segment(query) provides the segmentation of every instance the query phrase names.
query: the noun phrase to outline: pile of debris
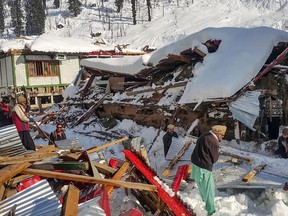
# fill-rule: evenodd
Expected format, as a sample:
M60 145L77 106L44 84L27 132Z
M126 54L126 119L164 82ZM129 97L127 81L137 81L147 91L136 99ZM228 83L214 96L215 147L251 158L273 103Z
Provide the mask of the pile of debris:
M181 199L178 193L172 191L149 165L146 149L133 139L126 137L95 147L86 150L80 149L74 143L56 146L52 145L44 146L37 146L37 151L28 151L19 145L21 142L14 126L0 128L0 151L0 201L0 215L60 215L107 215L111 215L111 211L109 201L109 197L113 191L120 187L130 189L132 194L137 198L145 211L153 213L168 215L195 215L191 207ZM108 161L101 150L119 143L122 143L125 147L124 152L126 160L121 160L116 158L112 158ZM142 211L135 209L131 209L120 215L143 215Z
M139 124L164 129L167 124L172 123L187 130L187 134L191 133L196 124L202 132L207 132L213 124L224 124L229 128L224 138L228 140L234 139L246 141L258 140L265 141L269 140L267 127L269 123L267 119L268 115L267 99L276 97L282 101L282 112L279 116L285 126L288 121L287 99L288 83L286 78L288 65L287 57L288 51L288 43L279 41L270 53L266 53L262 62L253 67L260 71L254 72L251 80L237 88L234 94L227 93L227 97L218 96L200 101L196 101L197 95L193 92L189 92L189 83L193 83L198 68L204 65L206 58L217 56L218 49L226 42L216 38L205 41L198 41L199 45L184 49L184 42L180 41L176 51L167 54L168 51L173 50L173 44L151 53L150 59L146 61L147 55L141 58L99 59L81 59L82 68L77 83L77 91L65 98L67 104L80 106L88 109L87 115L95 114L100 118L113 116L118 119L131 119ZM180 99L185 93L196 100L192 103L181 103ZM85 120L86 116L81 116L73 126ZM226 65L222 65L220 60L220 71L225 69ZM262 45L266 47L271 47L270 43ZM206 89L196 89L205 93ZM194 39L192 34L191 42L199 38ZM205 30L199 33L206 34ZM248 72L243 70L243 74Z

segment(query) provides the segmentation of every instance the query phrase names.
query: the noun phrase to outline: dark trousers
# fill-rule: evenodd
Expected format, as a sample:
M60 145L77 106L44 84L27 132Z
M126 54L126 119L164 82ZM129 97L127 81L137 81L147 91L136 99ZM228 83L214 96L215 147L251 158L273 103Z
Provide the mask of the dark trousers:
M286 154L286 150L284 146L285 145L279 145L278 148L275 153L278 154L283 158L288 158L288 155Z
M23 145L27 150L35 150L35 145L33 140L29 132L30 131L20 131L22 132L18 132Z
M281 121L281 118L279 117L269 117L267 118L268 130L269 138L270 140L275 139L277 139L279 135L279 129Z

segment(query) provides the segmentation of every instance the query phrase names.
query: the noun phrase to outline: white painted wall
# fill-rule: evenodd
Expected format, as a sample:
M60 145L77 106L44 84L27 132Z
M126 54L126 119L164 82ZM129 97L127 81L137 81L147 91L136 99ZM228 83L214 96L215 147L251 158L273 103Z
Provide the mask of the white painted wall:
M67 60L59 61L59 67L60 71L61 83L59 77L29 77L29 86L47 85L70 84L75 78L77 74L80 69L79 60L77 56L67 56ZM24 55L15 55L13 64L15 65L15 69L16 83L14 83L18 86L23 86L21 85L27 86L28 84L27 80L26 71L25 59L30 60L51 60L51 57L47 55L26 55L24 59ZM1 64L0 70L1 68L0 86L13 85L12 58L13 57L7 57L0 60Z
M79 60L77 56L67 56L67 60L63 61L60 62L60 66L61 82L63 84L69 84L74 80L78 73L80 69L80 67Z
M16 86L27 86L26 69L24 56L22 55L15 55L14 58L15 71L16 81Z

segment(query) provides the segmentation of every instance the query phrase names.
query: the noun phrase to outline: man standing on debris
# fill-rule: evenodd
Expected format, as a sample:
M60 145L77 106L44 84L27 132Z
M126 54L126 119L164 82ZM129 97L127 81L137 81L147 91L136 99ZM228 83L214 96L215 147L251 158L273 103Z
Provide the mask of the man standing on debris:
M208 213L208 215L212 215L215 211L214 199L215 195L215 185L212 172L213 164L218 160L219 156L219 142L221 141L225 134L227 127L222 125L216 125L207 133L205 133L198 138L193 152L191 156L192 168L191 179L194 179L198 187L202 199L205 203L205 208Z
M283 158L288 158L288 127L286 127L282 130L282 134L278 139L278 150L277 148L276 153L280 155Z
M25 97L21 95L17 99L17 103L14 108L12 112L12 120L16 127L23 145L28 150L35 150L35 145L33 140L30 134L30 128L28 122L34 122L34 120L33 119L28 117L27 106L27 101Z
M64 131L63 124L61 123L57 123L56 127L56 131L55 129L54 131L50 133L50 136L49 145L53 145L55 142L56 141L62 140L66 139L66 135Z
M12 120L10 110L10 101L9 96L8 98L7 96L2 98L2 102L0 102L0 127L3 127L9 125L13 123Z
M164 151L164 156L166 157L167 154L171 145L172 141L172 139L173 137L178 138L178 136L176 132L174 132L174 130L175 126L173 124L169 124L167 127L167 131L163 137Z

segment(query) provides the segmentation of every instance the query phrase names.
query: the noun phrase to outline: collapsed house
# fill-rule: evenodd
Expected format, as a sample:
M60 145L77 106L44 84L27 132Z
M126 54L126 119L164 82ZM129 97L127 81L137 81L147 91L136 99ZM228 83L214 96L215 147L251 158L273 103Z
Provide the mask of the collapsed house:
M192 133L195 126L199 127L201 132L208 131L212 124L224 124L229 127L225 139L249 140L254 139L269 139L271 132L267 126L271 113L274 113L278 126L287 124L288 120L287 99L288 84L287 80L288 62L287 56L288 50L288 33L266 27L259 27L250 29L238 28L210 28L206 29L145 55L110 59L102 59L96 58L82 59L80 63L83 68L82 73L82 80L78 80L78 90L67 96L68 103L86 104L90 107L89 113L95 112L100 118L112 116L121 119L131 119L140 124L162 129L170 122L187 130L187 134ZM82 117L78 118L78 122L86 118ZM278 102L274 103L275 97Z

